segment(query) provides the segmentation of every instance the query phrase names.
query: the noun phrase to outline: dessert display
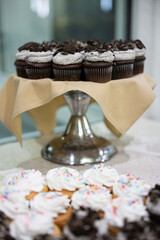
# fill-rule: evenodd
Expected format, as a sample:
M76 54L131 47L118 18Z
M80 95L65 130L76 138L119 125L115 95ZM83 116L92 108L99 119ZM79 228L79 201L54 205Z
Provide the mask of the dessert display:
M50 78L55 80L53 81L87 81L103 83L113 80L132 77L132 76L143 72L144 68L145 52L145 45L139 40L134 40L126 41L118 40L107 43L102 42L99 40L90 40L86 42L83 42L75 40L71 40L66 42L42 42L44 43L29 42L20 47L16 55L15 68L16 66L17 76L30 79L35 79Z
M39 171L31 170L25 170L13 175L8 178L0 188L0 233L1 239L29 240L40 239L52 240L57 239L76 240L124 240L159 239L160 235L159 217L160 188L158 184L153 188L140 178L129 174L118 175L117 171L112 167L102 164L97 164L84 172L83 176L75 169L65 167L50 169L44 177ZM69 197L63 193L64 186L70 186L70 190L73 190ZM28 192L37 190L36 194L27 200ZM52 190L50 184L55 182L54 190ZM45 183L46 188L45 192L41 192ZM113 192L108 187L108 182L113 188ZM93 182L92 174L96 180Z

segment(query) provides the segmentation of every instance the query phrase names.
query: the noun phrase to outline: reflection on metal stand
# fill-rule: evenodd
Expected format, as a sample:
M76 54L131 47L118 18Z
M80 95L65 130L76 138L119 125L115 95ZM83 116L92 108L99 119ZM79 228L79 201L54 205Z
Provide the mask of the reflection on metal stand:
M43 158L56 163L67 165L80 165L90 163L97 163L106 161L110 159L116 152L115 147L105 139L101 137L96 136L92 131L88 121L85 115L89 105L90 100L90 96L83 92L79 91L70 91L66 93L65 92L64 97L70 109L72 115L67 125L66 129L64 133L61 137L57 137L52 140L43 148L42 153Z

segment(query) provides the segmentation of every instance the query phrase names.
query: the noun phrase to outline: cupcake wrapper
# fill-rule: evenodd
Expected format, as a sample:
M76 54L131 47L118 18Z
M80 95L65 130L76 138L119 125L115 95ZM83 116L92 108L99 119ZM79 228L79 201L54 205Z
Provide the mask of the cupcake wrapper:
M36 79L49 78L53 78L53 72L52 68L26 68L27 75L29 79Z
M108 67L104 67L96 68L86 68L84 67L85 76L85 80L87 81L98 82L103 83L107 82L111 80L112 70L112 66Z
M112 78L112 80L126 78L132 77L133 75L133 63L129 63L127 64L121 64L113 65Z
M136 61L135 59L133 71L133 75L139 74L144 72L144 60L140 61Z
M26 68L23 66L16 66L16 71L18 76L23 78L27 78Z
M55 78L55 81L80 81L81 79L81 69L53 69Z

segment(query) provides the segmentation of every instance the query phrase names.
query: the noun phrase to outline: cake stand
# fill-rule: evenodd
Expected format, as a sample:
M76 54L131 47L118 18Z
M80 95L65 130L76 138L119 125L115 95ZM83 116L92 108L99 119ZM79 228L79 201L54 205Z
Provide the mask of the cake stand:
M104 162L108 160L116 153L116 149L110 142L105 139L101 137L96 136L92 131L89 123L85 114L89 105L90 100L90 96L83 92L79 91L72 90L64 94L64 97L70 109L72 115L67 125L66 129L64 133L61 137L56 137L49 142L42 150L42 155L45 159L55 163L66 165L81 165L91 163L95 163Z

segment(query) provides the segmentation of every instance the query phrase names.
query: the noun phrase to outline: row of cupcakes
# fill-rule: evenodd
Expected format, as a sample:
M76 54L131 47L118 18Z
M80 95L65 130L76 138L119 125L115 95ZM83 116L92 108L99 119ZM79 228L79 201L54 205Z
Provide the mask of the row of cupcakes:
M34 42L30 42L25 44L19 48L16 54L16 59L15 64L18 76L30 79L35 79L50 78L56 81L81 81L105 82L116 79L129 78L144 71L144 65L146 49L143 43L139 40L133 40L127 41L117 40L110 43L104 43L98 40L84 42L73 40L64 43L58 42L44 42L41 44Z
M9 179L5 180L4 185L0 189L0 209L5 216L9 219L9 230L6 230L6 234L10 234L14 239L21 240L32 240L39 234L43 235L47 234L56 237L62 236L62 230L67 239L79 239L78 236L89 237L86 239L93 239L89 236L85 236L84 232L92 236L97 235L96 239L118 239L123 230L127 228L126 221L129 225L134 223L149 226L154 223L158 224L160 217L159 211L160 197L160 187L158 184L154 189L143 180L129 174L118 175L117 171L113 168L104 164L98 164L89 169L84 172L83 177L77 170L66 167L52 169L44 176L38 171L32 170L20 171L19 173L12 175ZM85 224L93 224L93 221L97 221L94 226L90 226L93 231L87 230ZM81 226L82 232L77 229ZM3 224L4 221L0 221L0 225ZM157 232L152 230L156 236ZM126 240L131 238L121 238ZM105 235L103 237L98 235Z

